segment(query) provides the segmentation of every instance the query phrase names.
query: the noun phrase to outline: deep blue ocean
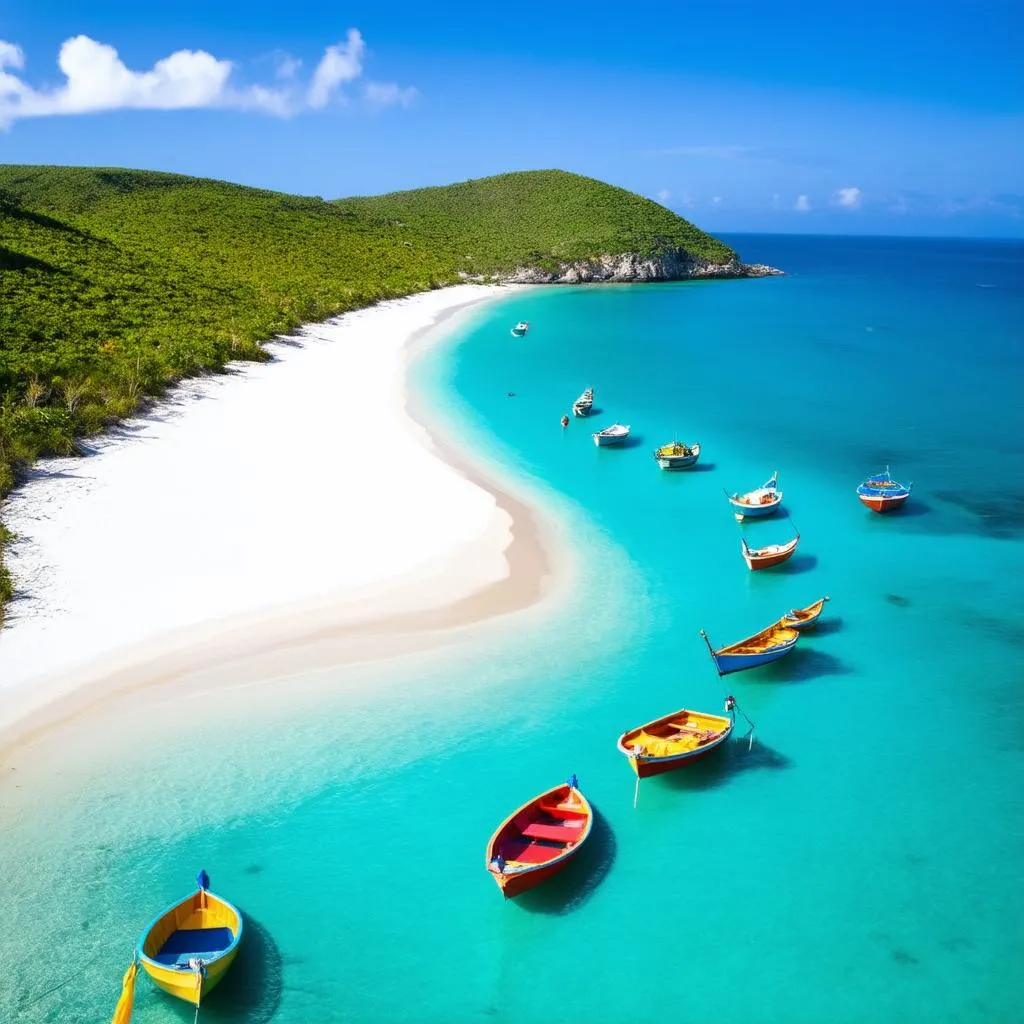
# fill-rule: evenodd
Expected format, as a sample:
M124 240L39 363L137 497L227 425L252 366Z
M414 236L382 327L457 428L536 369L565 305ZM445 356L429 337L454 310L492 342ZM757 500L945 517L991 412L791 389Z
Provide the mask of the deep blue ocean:
M0 939L0 1020L22 1023L107 1020L137 933L154 912L186 891L200 866L247 915L251 934L232 975L201 1009L203 1022L618 1022L651 1016L683 1022L1019 1022L1024 1019L1024 450L1024 243L780 236L727 237L743 258L784 268L785 278L529 290L483 306L413 366L412 381L449 438L529 500L576 557L573 593L561 604L495 624L438 653L294 681L294 706L269 718L241 702L237 719L148 746L147 762L96 767L66 796L38 806L0 840L0 865L9 907ZM566 872L532 893L505 904L484 868L485 841L506 813L574 771L599 814L593 838ZM716 712L729 692L757 727L698 764L641 784L634 808L634 777L614 745L621 731L682 706ZM777 664L719 680L698 631L732 642L827 593L823 624ZM855 485L886 465L914 490L903 511L883 518L859 505ZM778 469L784 510L766 521L737 524L723 494L758 486ZM771 544L799 529L800 551L784 567L752 575L740 556L740 537ZM191 1022L193 1012L140 982L136 1022ZM650 451L675 438L703 445L697 470L660 472ZM589 431L616 421L632 425L629 447L597 450ZM558 420L588 384L599 412L562 430ZM189 754L201 761L203 786L189 775ZM532 324L521 340L508 330L520 318Z

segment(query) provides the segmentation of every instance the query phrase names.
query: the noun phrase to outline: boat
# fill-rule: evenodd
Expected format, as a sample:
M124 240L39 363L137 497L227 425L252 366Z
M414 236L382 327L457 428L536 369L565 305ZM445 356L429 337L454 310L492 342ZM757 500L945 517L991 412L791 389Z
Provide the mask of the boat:
M793 539L783 544L772 544L757 548L750 548L745 538L741 539L742 552L749 569L753 571L772 567L780 564L789 559L796 550L800 537L798 532Z
M799 631L774 622L771 626L745 639L723 647L715 649L705 631L701 630L700 634L706 643L720 675L752 668L774 661L790 652L796 644L800 636Z
M827 595L817 601L801 609L792 609L782 616L778 623L782 626L800 631L814 628L822 613L825 604L831 598Z
M654 457L662 469L671 469L688 468L694 465L700 457L700 443L689 445L679 441L673 441L658 448L654 453Z
M590 804L579 790L577 777L573 774L568 781L533 798L513 813L496 829L487 846L486 866L505 897L513 898L559 872L579 850L590 834L593 821L593 814Z
M617 742L618 750L626 756L638 778L645 778L673 770L704 756L724 742L729 737L735 724L734 703L731 698L725 702L729 717L685 709L681 709L622 734Z
M511 330L511 334L516 337L521 337L525 335L529 328L529 321L519 321Z
M774 513L782 502L783 491L778 490L778 472L776 471L761 487L742 494L727 495L728 499L734 510L737 520L741 521L746 518L763 517Z
M622 444L629 437L630 431L630 425L624 425L616 423L608 427L596 432L592 435L595 445L600 447L618 445Z
M242 915L233 905L209 891L209 877L204 870L197 877L198 889L163 912L148 925L138 942L136 956L139 963L155 984L169 994L198 1007L201 1001L222 979L235 959L243 933Z
M585 417L591 414L593 406L594 393L593 388L589 387L574 401L572 408L574 416L579 417Z
M861 502L874 511L880 513L885 513L901 507L910 495L912 484L905 486L893 479L887 465L883 472L870 477L857 487L856 492Z

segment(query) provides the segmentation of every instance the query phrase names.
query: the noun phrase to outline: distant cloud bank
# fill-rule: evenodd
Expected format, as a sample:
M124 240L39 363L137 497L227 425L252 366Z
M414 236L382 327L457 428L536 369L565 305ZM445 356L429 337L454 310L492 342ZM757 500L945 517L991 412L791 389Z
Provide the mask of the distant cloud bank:
M362 77L366 46L360 31L350 28L344 42L327 46L308 83L302 83L297 76L303 62L289 55L279 55L274 84L234 84L236 65L201 50L179 50L156 62L150 70L134 70L127 67L114 47L81 35L67 39L60 47L57 63L66 80L55 87L34 88L21 76L26 58L20 46L0 39L0 127L8 127L17 119L131 109L163 110L213 108L260 112L282 117L350 101L345 88ZM362 86L362 99L372 106L409 105L416 96L415 88L369 81Z

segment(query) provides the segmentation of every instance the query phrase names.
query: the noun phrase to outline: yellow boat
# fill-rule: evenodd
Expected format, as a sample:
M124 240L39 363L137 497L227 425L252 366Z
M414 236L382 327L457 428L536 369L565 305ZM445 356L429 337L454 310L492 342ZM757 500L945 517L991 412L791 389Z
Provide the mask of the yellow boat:
M209 878L204 870L197 878L199 888L154 919L141 936L136 952L139 963L155 984L169 994L196 1006L222 979L235 959L242 936L243 926L241 913L231 904L209 891Z

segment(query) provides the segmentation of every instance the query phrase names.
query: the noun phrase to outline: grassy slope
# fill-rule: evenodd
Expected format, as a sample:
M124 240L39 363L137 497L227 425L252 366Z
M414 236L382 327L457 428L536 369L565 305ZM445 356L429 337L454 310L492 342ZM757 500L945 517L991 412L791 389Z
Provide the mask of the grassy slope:
M653 253L678 246L714 262L732 258L730 249L657 204L600 182L556 171L514 173L445 187L330 202L168 174L112 169L0 166L0 497L12 487L18 470L42 454L72 452L74 440L134 411L140 401L187 375L220 368L231 358L262 358L261 341L298 325L376 301L458 281L460 272L485 273L618 252ZM11 585L0 560L0 614Z

